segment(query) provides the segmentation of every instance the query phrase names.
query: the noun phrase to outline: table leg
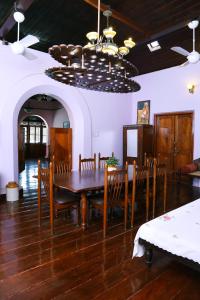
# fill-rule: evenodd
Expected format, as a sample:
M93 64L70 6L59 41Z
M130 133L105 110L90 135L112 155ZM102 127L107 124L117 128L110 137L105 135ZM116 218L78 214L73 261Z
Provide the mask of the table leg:
M82 192L81 195L81 217L82 223L81 225L83 230L87 229L86 228L86 224L87 226L86 222L87 210L87 199L86 192Z

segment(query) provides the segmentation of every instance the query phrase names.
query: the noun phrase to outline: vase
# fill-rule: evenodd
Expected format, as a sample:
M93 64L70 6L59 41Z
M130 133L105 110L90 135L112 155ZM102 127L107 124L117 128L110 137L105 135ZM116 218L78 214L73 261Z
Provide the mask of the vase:
M108 166L108 171L113 171L117 169L117 167L115 166Z

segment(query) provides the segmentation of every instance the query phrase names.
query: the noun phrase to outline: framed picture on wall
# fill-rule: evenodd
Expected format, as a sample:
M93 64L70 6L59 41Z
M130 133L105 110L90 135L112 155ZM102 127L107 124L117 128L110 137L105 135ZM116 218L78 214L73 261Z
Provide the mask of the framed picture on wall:
M144 101L138 101L137 106L137 124L149 124L150 112L150 100L146 100Z
M70 128L70 122L68 121L64 121L63 124L63 128Z

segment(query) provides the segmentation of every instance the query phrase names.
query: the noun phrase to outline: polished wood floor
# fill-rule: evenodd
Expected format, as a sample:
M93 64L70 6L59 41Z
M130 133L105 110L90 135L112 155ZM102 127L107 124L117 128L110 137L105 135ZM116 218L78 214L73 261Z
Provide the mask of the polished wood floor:
M131 259L134 237L138 227L145 219L141 209L138 204L137 221L134 230L128 229L125 233L119 217L110 225L107 237L103 241L100 220L98 216L94 217L87 231L83 232L73 224L73 217L61 215L58 219L56 225L56 236L51 237L48 222L48 208L44 206L42 228L37 227L37 196L36 192L37 182L32 176L36 170L34 164L30 163L23 174L22 179L24 189L24 198L17 202L12 204L1 201L0 206L0 299L29 299L71 299L118 299L161 300L200 299L200 274L162 254L155 253L153 264L152 268L147 267L143 258ZM179 186L170 184L168 188L168 210L200 197L200 190L186 185ZM157 206L157 213L161 212Z

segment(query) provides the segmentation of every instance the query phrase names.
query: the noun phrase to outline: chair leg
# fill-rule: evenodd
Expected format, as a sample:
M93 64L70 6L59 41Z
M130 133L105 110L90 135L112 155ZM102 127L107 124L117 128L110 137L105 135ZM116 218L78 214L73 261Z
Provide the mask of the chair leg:
M41 226L41 201L38 197L38 224L40 228Z
M164 177L164 209L163 207L164 211L165 213L166 211L166 199L167 185L167 176L165 172Z
M54 232L54 216L53 203L50 203L50 225L51 233L53 236Z
M150 185L149 180L149 176L147 177L146 186L146 221L150 220L149 219L149 192L150 194L149 187L149 183Z
M152 215L153 218L154 220L155 214L155 207L156 193L156 178L153 178L153 214L152 212L153 216Z
M77 214L77 226L79 226L81 221L80 214L80 202L77 206L77 210L76 208Z
M105 210L104 208L103 217L103 237L105 238L106 237L107 227L107 209Z

